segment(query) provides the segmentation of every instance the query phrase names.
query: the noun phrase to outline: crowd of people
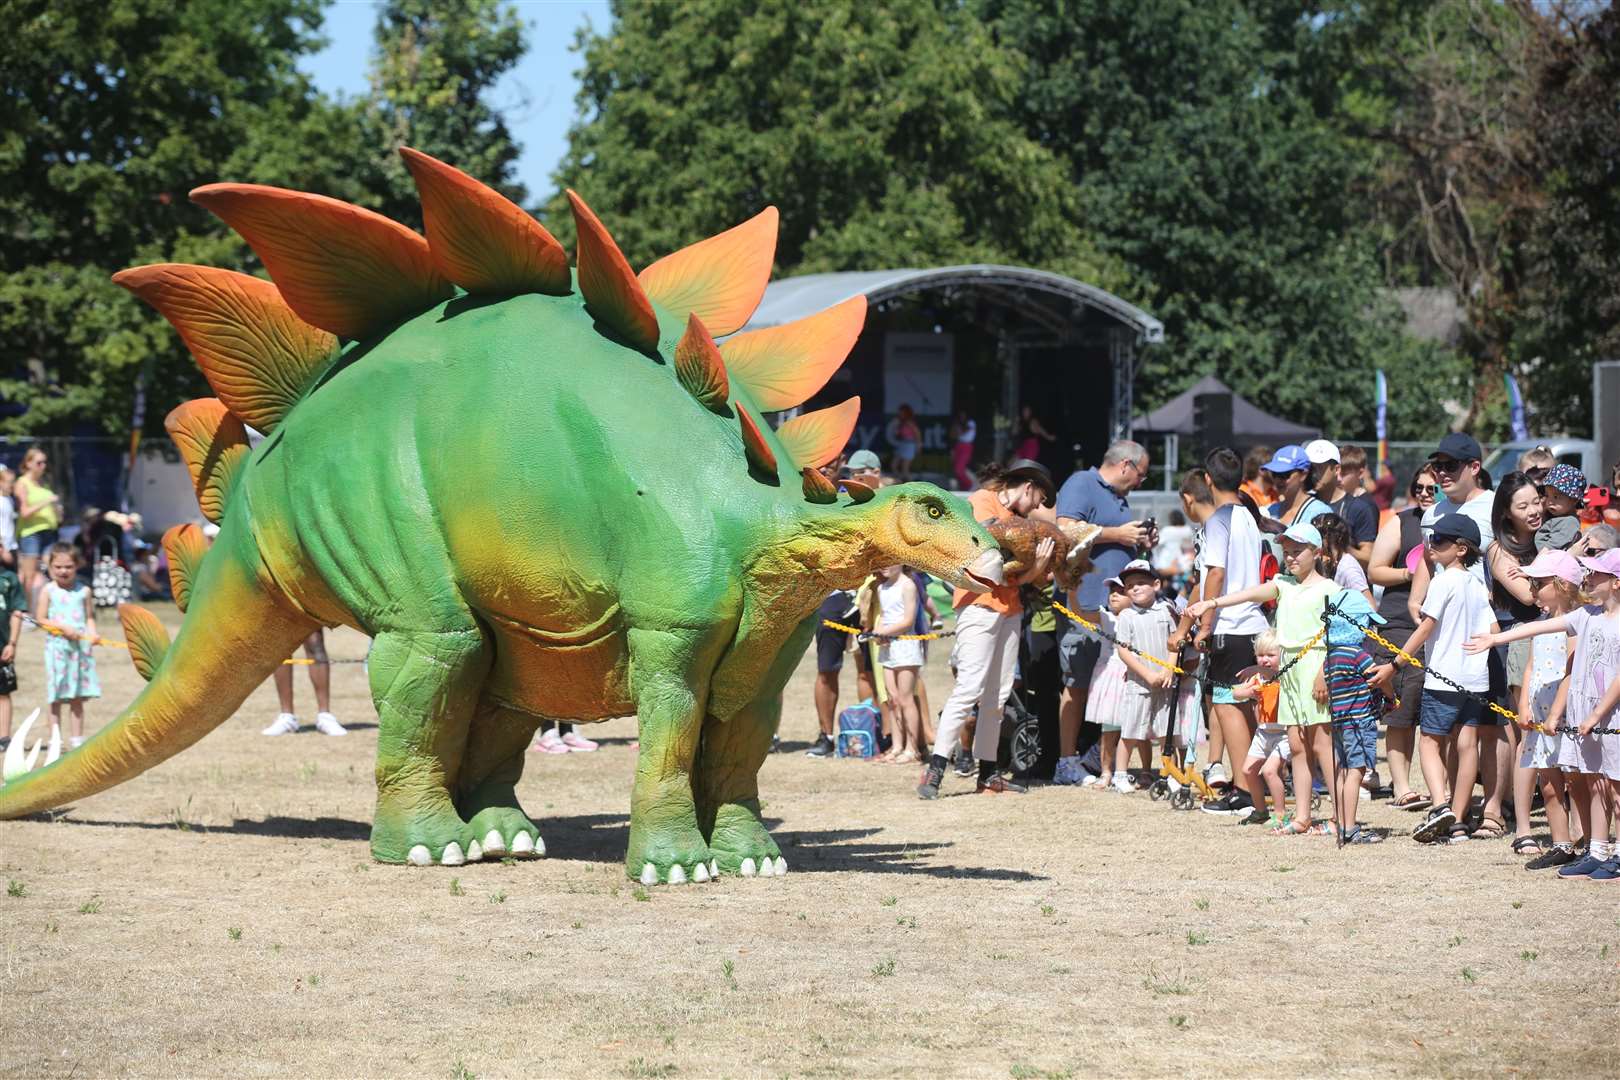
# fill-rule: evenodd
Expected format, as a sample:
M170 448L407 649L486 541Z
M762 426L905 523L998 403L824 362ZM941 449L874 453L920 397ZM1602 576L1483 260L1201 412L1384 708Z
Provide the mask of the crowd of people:
M969 501L982 522L1018 515L1101 527L1089 553L1093 566L1070 596L1053 593L1046 548L1020 578L983 594L956 591L951 692L933 724L917 678L925 643L897 638L929 626L920 605L928 589L901 566L879 573L866 611L860 593L829 596L822 617L869 632L888 693L876 692L867 641L824 624L818 634L817 758L835 754L839 669L854 655L860 696L882 698L884 761L925 761L918 796L936 798L952 766L984 793L1021 793L1025 785L1005 775L999 728L1017 678L1031 684L1049 652L1060 674L1053 783L1126 794L1144 787L1157 752L1181 776L1195 759L1217 795L1201 808L1284 836L1325 835L1359 846L1388 838L1357 819L1364 797L1416 814L1410 838L1424 844L1507 838L1528 867L1602 880L1620 876L1620 839L1611 830L1620 784L1620 536L1588 503L1602 492L1543 447L1529 452L1504 477L1490 477L1474 437L1448 433L1400 492L1388 471L1372 482L1364 450L1323 440L1277 448L1217 449L1182 479L1178 516L1162 527L1132 510L1127 497L1148 477L1146 448L1124 440L1058 487L1044 466L1023 458L981 474ZM876 456L859 452L863 483L883 483ZM1549 838L1534 835L1530 813L1545 805Z

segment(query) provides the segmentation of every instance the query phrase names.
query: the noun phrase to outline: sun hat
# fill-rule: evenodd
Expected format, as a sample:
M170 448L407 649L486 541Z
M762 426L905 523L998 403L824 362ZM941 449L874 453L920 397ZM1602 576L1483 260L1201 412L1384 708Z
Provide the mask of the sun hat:
M1575 466L1565 463L1558 463L1551 467L1541 482L1543 487L1551 487L1568 497L1580 502L1587 495L1588 483L1584 475Z
M1282 537L1303 544L1318 548L1322 547L1322 539L1319 531L1314 525L1304 522L1297 522L1282 533Z
M1340 450L1334 443L1326 439L1316 439L1305 444L1303 448L1308 460L1313 464L1322 464L1328 462L1340 462Z
M1478 525L1471 518L1459 513L1453 513L1442 516L1432 525L1431 536L1432 540L1449 539L1467 540L1476 548L1480 547L1481 540Z
M1012 460L1002 478L1009 484L1027 480L1036 484L1044 493L1046 505L1050 505L1055 500L1056 488L1049 470L1040 463L1028 458L1020 458Z
M1282 474L1310 468L1311 462L1303 447L1296 444L1288 444L1277 449L1270 460L1261 467L1266 471Z
M1593 556L1582 556L1577 559L1587 570L1620 577L1620 548L1613 548Z
M869 449L862 449L853 453L846 463L846 467L851 470L881 470L881 462L877 454Z
M1364 630L1369 624L1383 624L1387 621L1373 608L1362 592L1343 588L1332 600L1327 637L1329 645L1355 645L1360 643L1365 635Z
M1523 567L1522 573L1528 578L1539 579L1557 578L1578 587L1583 583L1585 575L1576 556L1565 550L1553 548L1541 550L1531 563Z

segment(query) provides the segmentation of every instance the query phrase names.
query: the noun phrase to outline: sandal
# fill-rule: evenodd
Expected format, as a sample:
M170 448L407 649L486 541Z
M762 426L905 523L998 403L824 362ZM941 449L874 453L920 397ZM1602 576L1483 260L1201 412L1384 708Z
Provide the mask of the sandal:
M1269 835L1282 836L1304 835L1310 832L1311 824L1302 825L1296 820L1291 817L1285 817L1279 825L1269 830Z
M1447 841L1452 844L1462 843L1466 842L1470 839L1470 835L1468 827L1460 822L1452 826L1448 835Z
M912 765L921 761L920 757L910 750L906 750L889 760L888 764L901 765Z
M1543 849L1538 840L1532 836L1517 837L1513 842L1511 849L1514 854L1530 856L1535 856L1543 853Z
M1431 804L1431 800L1415 790L1410 790L1391 803L1392 808L1409 811L1420 811L1428 808Z
M1482 840L1498 840L1505 837L1505 823L1492 815L1484 815L1473 831L1472 838Z
M1360 845L1375 844L1383 842L1385 837L1381 834L1359 824L1344 838L1343 843L1347 845Z

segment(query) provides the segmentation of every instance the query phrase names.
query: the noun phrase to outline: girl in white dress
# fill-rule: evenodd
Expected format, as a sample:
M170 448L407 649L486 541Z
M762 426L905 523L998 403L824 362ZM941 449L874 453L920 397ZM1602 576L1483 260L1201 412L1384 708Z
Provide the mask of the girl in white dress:
M1101 648L1092 674L1086 707L1086 720L1101 727L1101 740L1099 750L1099 775L1082 780L1082 786L1104 789L1111 785L1114 777L1114 762L1120 731L1116 713L1126 674L1126 668L1109 636L1116 633L1115 617L1130 604L1119 578L1109 578L1106 583L1109 589L1107 608L1099 613L1099 626L1103 632Z
M1172 701L1170 689L1175 675L1170 669L1151 662L1129 649L1115 649L1126 670L1116 712L1121 741L1116 751L1113 788L1123 792L1136 789L1126 772L1129 753L1145 745L1151 754L1151 741L1163 738L1167 732ZM1154 657L1167 658L1168 640L1177 622L1170 603L1159 598L1159 579L1145 559L1128 564L1120 576L1131 604L1118 615L1116 634L1121 643Z
M921 714L917 696L918 677L923 661L923 642L916 640L883 640L879 650L879 662L896 716L896 745L892 764L915 764L924 754L921 727ZM915 582L897 564L879 569L878 601L879 614L875 633L879 635L910 634L914 632L919 596Z
M1567 784L1558 763L1565 738L1558 733L1555 707L1568 670L1569 642L1567 634L1543 634L1531 639L1530 656L1518 703L1519 724L1524 730L1520 767L1534 770L1542 793L1554 851L1563 854L1563 858L1531 860L1534 869L1560 865L1575 860L1564 798ZM1549 619L1562 618L1582 604L1579 588L1566 577L1579 581L1582 574L1574 558L1561 551L1547 553L1525 568L1537 602ZM1516 854L1542 856L1539 845L1529 833L1527 813L1512 847ZM1555 565L1560 560L1570 565L1567 576L1560 576ZM1560 718L1564 710L1556 708Z

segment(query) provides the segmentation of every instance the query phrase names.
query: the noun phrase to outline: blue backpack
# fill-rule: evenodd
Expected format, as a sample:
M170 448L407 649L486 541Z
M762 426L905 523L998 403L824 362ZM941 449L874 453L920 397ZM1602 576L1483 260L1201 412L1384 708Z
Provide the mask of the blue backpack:
M838 757L872 758L877 752L877 745L881 730L881 714L870 698L842 710L838 717L838 731L836 751Z

